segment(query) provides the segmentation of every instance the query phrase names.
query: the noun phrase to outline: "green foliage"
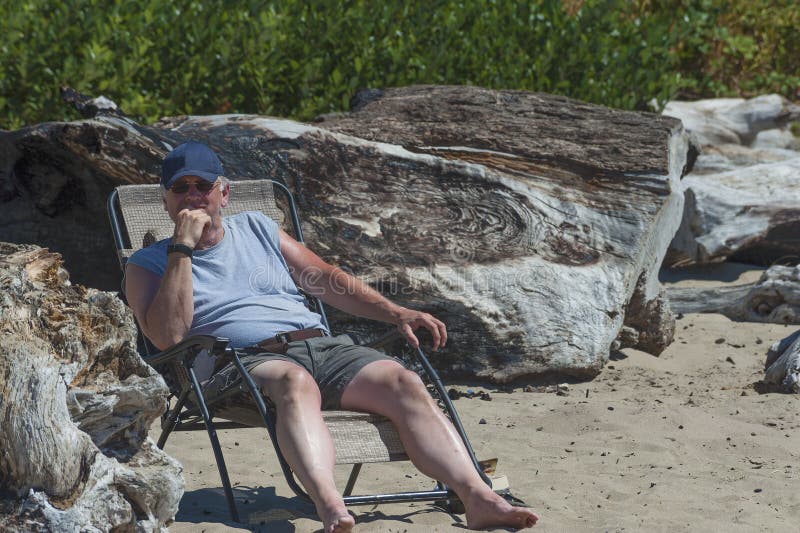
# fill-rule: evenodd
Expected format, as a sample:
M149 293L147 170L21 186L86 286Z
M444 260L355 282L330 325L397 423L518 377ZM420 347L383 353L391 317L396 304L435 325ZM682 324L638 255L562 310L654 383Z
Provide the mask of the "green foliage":
M678 60L676 68L685 74L685 81L679 86L685 98L736 95L750 96L772 92L779 93L791 99L800 97L800 18L800 7L795 0L755 0L741 1L719 0L694 0L680 2L682 11L692 22L686 38L677 44L676 55Z
M0 3L0 127L15 128L27 123L76 118L57 95L62 84L89 95L104 95L117 102L126 113L146 123L167 115L236 112L267 114L307 120L318 114L346 109L349 99L358 88L427 84L460 84L551 92L620 108L643 109L653 99L660 103L677 96L702 97L779 92L793 99L800 85L800 13L793 0L545 0L522 2L515 0L430 0L426 2L319 0L171 0L22 0L14 2Z

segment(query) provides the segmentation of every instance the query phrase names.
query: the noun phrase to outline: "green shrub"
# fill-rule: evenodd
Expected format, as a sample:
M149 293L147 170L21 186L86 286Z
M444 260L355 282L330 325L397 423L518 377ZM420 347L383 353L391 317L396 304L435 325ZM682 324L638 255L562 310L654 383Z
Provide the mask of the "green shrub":
M644 109L651 100L661 103L676 96L699 97L777 92L793 98L800 84L798 13L793 1L743 0L577 0L525 2L506 0L431 0L427 2L302 1L144 0L24 0L0 6L0 126L9 129L36 122L74 118L76 114L60 101L58 87L66 84L88 95L104 95L116 101L126 113L146 123L166 115L238 112L275 115L307 120L321 113L344 110L357 88L421 84L463 84L551 92L620 108Z
M694 22L691 32L687 32L687 38L678 42L676 49L677 69L685 75L680 88L683 96L688 98L736 95L749 97L772 92L782 94L791 99L800 98L800 7L795 0L751 0L747 1L713 0L694 0L681 8Z

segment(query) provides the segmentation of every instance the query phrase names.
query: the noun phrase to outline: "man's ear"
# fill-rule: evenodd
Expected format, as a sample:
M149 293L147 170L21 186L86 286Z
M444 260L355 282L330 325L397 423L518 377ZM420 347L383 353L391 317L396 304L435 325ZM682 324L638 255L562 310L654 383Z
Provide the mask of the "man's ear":
M162 195L162 205L165 211L168 211L166 202L166 198L165 195Z
M230 188L230 183L226 183L221 189L221 199L220 204L221 208L227 207L229 198Z

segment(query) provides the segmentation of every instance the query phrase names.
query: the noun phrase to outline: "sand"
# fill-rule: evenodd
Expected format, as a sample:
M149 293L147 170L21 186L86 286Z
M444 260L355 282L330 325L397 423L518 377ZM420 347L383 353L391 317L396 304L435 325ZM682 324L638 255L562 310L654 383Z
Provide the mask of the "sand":
M487 391L492 399L462 398L454 401L479 458L498 457L498 472L507 476L513 493L540 514L541 521L532 531L553 532L608 531L789 531L800 530L800 396L763 391L759 386L768 345L794 331L796 327L734 322L715 314L690 314L678 319L675 342L659 357L629 349L615 354L598 377L588 382L570 382L567 394L558 394L552 383L532 382L510 388L484 387L471 383L450 383L457 390ZM254 525L231 523L211 450L204 432L178 433L172 436L165 449L183 464L186 489L175 523L169 527L172 532L226 531L312 532L321 527L311 508L291 495L263 430L220 431L243 522L255 521ZM464 518L424 503L354 507L358 532L465 532ZM406 462L364 467L355 491L415 490L433 485ZM661 277L669 284L702 286L753 281L760 272L729 264L721 268L665 273ZM348 471L337 473L343 482Z

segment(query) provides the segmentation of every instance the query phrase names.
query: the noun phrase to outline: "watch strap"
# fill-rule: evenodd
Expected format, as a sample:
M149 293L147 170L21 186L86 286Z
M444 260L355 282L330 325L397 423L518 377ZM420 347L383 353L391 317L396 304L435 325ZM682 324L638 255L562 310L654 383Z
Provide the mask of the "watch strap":
M193 249L184 244L169 244L167 247L167 254L176 253L180 253L185 255L191 258L193 253Z

